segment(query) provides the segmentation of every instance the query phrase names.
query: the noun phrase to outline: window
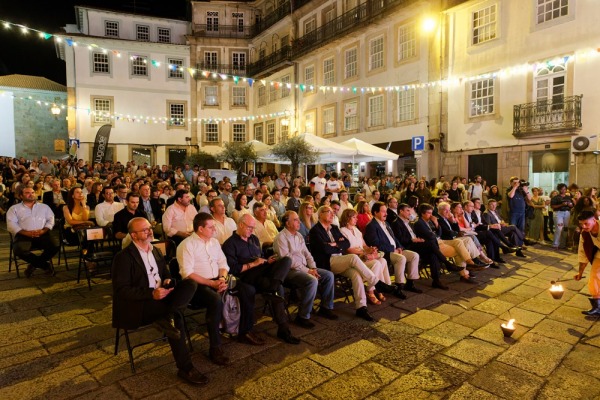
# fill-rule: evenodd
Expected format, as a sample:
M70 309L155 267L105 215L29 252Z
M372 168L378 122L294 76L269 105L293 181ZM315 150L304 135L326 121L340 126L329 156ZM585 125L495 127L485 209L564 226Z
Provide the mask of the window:
M289 119L283 119L281 120L280 127L280 142L284 142L288 139L289 135Z
M305 129L304 129L306 133L315 134L315 126L316 114L315 110L310 112L306 112L304 117L305 119Z
M280 44L281 48L285 48L285 47L289 46L290 42L289 37L289 35L284 35L280 40Z
M323 61L323 84L326 85L332 85L335 83L334 64L334 58L330 58Z
M109 61L109 57L108 54L101 53L97 52L93 52L93 72L96 73L110 73Z
M323 111L323 135L328 135L335 134L335 107L330 107L328 108L324 108Z
M271 145L276 143L275 142L275 123L274 121L270 121L266 123L267 135L267 144Z
M289 88L288 86L290 83L290 77L291 76L287 75L281 78L281 98L285 98L290 96L291 85Z
M111 123L110 115L112 114L113 104L113 98L99 97L97 98L92 98L93 111L92 120L92 125L103 125L107 123Z
M147 56L132 56L131 59L131 74L134 76L148 76Z
M398 122L410 121L415 119L415 89L410 89L398 92Z
M246 53L242 52L233 52L232 55L232 60L233 68L235 72L244 74L245 73L246 63Z
M168 104L169 110L169 126L184 127L186 124L185 118L186 120L185 110L186 108L185 103L177 103L173 102Z
M356 47L345 51L345 65L344 78L347 79L352 77L357 76L357 49Z
M473 34L472 43L473 45L488 41L496 38L496 4L473 13Z
M371 71L380 68L384 66L384 40L383 36L370 40L369 49L369 70Z
M266 90L265 86L260 86L258 89L258 106L265 106L266 104Z
M168 68L168 78L175 79L184 79L183 64L183 60L181 59L175 59L169 58L167 61L169 65Z
M215 51L205 51L204 53L204 57L205 67L210 69L211 68L217 68L218 62L218 53Z
M204 126L205 134L204 138L205 138L204 142L217 142L219 141L219 137L218 124L214 123L205 123Z
M277 99L277 89L274 83L272 81L269 87L269 102L271 103L276 101Z
M383 95L380 95L369 98L369 127L379 126L384 124L384 111L383 107L384 105Z
M105 36L110 37L119 37L119 23L116 21L105 21Z
M242 12L232 12L233 25L236 27L237 32L244 32L244 13Z
M494 112L494 78L486 79L473 82L470 85L470 116L473 117L482 115L493 114Z
M566 67L564 63L559 63L554 65L540 64L535 75L535 99L538 104L538 107L545 107L550 105L552 110L560 110L564 107L564 103L566 71Z
M259 59L261 60L265 58L266 56L266 50L265 48L261 48L259 51Z
M159 43L170 43L171 41L171 32L169 28L163 28L159 27L157 30L157 38Z
M205 105L208 106L218 106L218 87L216 86L206 86L205 89Z
M232 141L235 142L245 142L247 141L246 136L246 124L234 123L232 127L233 133Z
M537 0L537 24L540 24L568 15L569 0Z
M219 28L219 15L218 11L209 11L207 12L206 23L206 28L207 32L218 32Z
M313 17L305 22L304 25L304 34L307 35L312 32L316 29L316 18Z
M136 25L136 39L139 41L150 41L150 31L149 26L145 25Z
M358 105L358 101L352 101L344 103L344 131L352 131L358 129L358 119L357 115Z
M246 88L244 87L235 87L235 85L232 89L232 105L235 106L245 106L246 104Z
M254 126L254 139L261 142L264 142L263 131L263 124L257 124L255 125Z
M416 28L414 22L406 25L399 27L398 32L398 60L400 61L408 59L416 56Z
M306 86L305 90L306 92L310 92L314 90L314 75L315 69L314 71L314 66L310 66L305 68L305 79L304 79Z

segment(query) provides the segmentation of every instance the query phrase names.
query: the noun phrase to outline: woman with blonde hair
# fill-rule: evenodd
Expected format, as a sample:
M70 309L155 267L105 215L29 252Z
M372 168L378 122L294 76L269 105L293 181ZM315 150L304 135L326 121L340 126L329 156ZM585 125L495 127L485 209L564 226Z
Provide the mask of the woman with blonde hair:
M308 243L308 238L310 229L317 223L317 214L313 211L315 211L315 206L308 202L303 202L300 206L298 213L300 220L300 226L299 233L301 233L304 238L306 243Z
M346 209L342 214L340 221L340 230L350 243L350 247L347 251L348 254L357 254L365 264L379 280L391 286L391 282L387 262L379 253L376 248L367 246L364 241L362 233L356 226L358 213L352 209ZM371 304L377 305L386 300L385 296L381 293L376 292L374 286L367 287L367 301Z

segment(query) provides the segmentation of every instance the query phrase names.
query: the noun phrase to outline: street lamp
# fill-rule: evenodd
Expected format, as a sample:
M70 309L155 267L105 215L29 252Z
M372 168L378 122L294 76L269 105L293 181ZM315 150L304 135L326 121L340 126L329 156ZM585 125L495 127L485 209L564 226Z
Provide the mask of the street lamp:
M50 110L53 116L57 119L61 112L61 111L60 107L55 104L54 103Z

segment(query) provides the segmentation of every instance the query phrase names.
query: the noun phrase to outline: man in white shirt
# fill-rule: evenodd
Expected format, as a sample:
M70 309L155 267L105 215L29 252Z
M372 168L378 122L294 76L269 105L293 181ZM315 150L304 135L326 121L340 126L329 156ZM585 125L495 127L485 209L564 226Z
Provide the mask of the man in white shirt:
M338 181L338 176L337 172L332 172L328 181L327 179L326 186L326 192L331 192L332 196L331 200L339 200L338 193L342 190L343 186L339 180Z
M275 186L280 190L284 187L288 187L289 189L289 184L286 178L286 174L285 172L281 172L279 177L275 182Z
M257 223L255 228L254 233L258 238L262 248L272 247L276 236L278 232L277 228L273 222L267 219L267 208L264 203L260 202L256 202L253 207L253 212Z
M298 313L294 322L299 326L310 329L316 326L309 320L313 308L314 301L318 288L321 295L321 301L318 315L334 321L338 316L333 312L334 302L334 276L332 272L324 269L318 268L312 256L307 248L303 237L298 231L300 227L300 220L296 212L287 211L282 218L284 228L276 237L273 245L275 253L280 257L289 257L292 261L292 266L284 282L285 286L299 289L301 293Z
M321 198L325 196L326 179L325 181L326 170L321 170L317 176L311 179L310 183L311 193L318 192L321 194Z
M222 244L230 237L237 228L235 221L231 218L227 217L225 211L225 207L223 199L219 197L211 200L210 205L210 209L214 218L215 222L215 238Z
M380 192L379 190L375 190L374 192L373 190L372 200L368 202L369 206L369 210L372 210L373 205L378 202L379 202L380 196Z
M480 199L483 198L483 192L484 188L482 186L482 178L480 175L476 175L474 179L468 190L468 199L473 200L471 199L478 198Z
M185 279L191 279L199 285L190 304L200 307L206 307L206 317L210 347L209 354L211 361L218 365L229 365L229 359L223 352L219 327L222 317L223 304L222 293L227 289L229 281L227 260L221 248L221 244L213 237L216 229L214 219L210 214L200 213L194 217L193 224L194 233L182 241L177 250L177 260L179 264L181 276ZM240 334L241 326L248 326L248 319L252 322L254 303L254 290L251 286L238 281L235 288L239 294L241 313ZM217 200L222 204L222 198Z
M189 236L193 231L193 220L197 213L196 209L191 204L191 194L185 189L180 189L176 191L174 203L167 208L162 218L164 233L177 244L181 243L181 241Z
M250 211L251 215L253 215L254 205L258 202L262 202L263 194L263 192L259 189L254 190L254 195L251 201L249 201L247 206Z
M104 186L102 193L104 198L104 202L98 204L95 208L95 216L97 225L102 227L107 226L114 221L114 215L126 207L122 202L114 202L114 191L112 187L108 186Z
M271 205L275 210L277 218L281 221L282 218L286 210L285 205L286 204L282 202L281 196L281 192L279 189L275 189L272 193L273 200L272 201Z

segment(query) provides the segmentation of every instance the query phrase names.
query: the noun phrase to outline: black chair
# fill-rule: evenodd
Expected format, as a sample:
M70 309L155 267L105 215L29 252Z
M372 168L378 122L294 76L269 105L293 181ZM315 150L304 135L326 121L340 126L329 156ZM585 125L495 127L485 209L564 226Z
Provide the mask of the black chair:
M14 245L13 234L9 233L10 244L9 255L9 268L8 272L10 273L12 269L12 265L14 261L16 273L18 278L20 278L19 265L19 258L14 252ZM55 270L54 265L52 259L49 260L51 271L51 275L54 276L55 274ZM31 251L41 251L44 250L36 246L32 245Z
M176 246L174 241L170 240L160 240L156 241L153 241L151 244L155 247L160 250L161 253L167 262L168 263L176 257ZM171 274L174 272L170 270ZM180 273L177 271L178 275Z
M342 275L337 274L334 276L335 280L335 288L341 290L344 296L344 300L347 304L351 302L350 298L354 296L352 287L352 283L351 279Z
M79 237L80 245L79 259L77 279L78 284L80 281L82 267L84 269L89 289L91 291L91 273L89 268L89 264L95 264L96 268L107 267L108 273L110 273L110 269L114 255L116 252L110 229L106 227L83 228L77 232Z

